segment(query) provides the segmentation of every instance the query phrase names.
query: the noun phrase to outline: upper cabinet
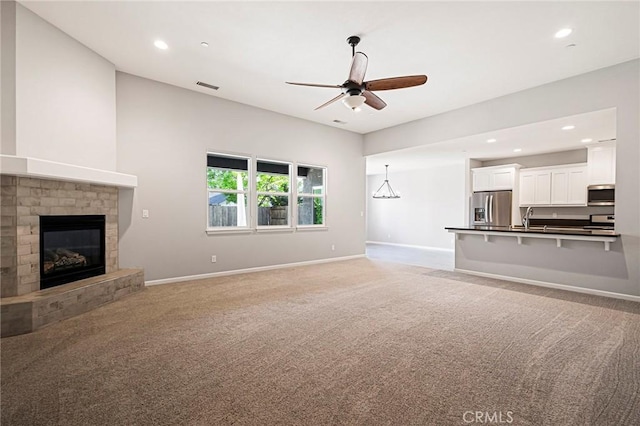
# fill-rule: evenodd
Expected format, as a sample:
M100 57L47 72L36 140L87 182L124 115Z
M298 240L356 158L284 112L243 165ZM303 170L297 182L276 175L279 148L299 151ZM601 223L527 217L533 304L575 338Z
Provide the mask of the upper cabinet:
M551 205L562 205L583 206L587 204L587 167L583 165L581 166L573 166L561 168L552 171L551 182Z
M588 185L609 184L615 184L616 166L616 147L615 142L607 142L588 147Z
M587 206L587 164L577 164L575 165L567 165L526 169L520 170L520 206Z
M551 171L547 169L522 169L520 172L520 206L539 205L547 205L551 203Z
M500 166L477 168L472 169L473 181L473 192L482 191L507 190L513 190L515 185L516 176L520 166L520 165L514 164Z

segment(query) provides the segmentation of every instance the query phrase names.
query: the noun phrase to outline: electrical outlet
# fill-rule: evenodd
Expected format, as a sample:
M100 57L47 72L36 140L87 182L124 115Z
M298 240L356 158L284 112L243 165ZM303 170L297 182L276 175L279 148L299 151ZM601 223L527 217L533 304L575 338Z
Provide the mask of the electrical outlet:
M211 257L211 261L212 263L216 263L217 261L217 257L216 255L212 255Z
M145 209L143 209L142 212L142 218L149 218L149 210Z
M335 245L331 245L331 250L334 251L335 251Z

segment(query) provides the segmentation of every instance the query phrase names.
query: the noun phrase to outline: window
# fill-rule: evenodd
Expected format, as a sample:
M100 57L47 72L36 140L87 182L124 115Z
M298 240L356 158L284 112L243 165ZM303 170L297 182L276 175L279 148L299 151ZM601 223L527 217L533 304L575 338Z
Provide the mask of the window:
M208 228L248 228L249 168L250 159L245 157L239 157L214 154L207 154Z
M322 167L306 166L297 166L297 173L298 209L298 226L321 226L325 225L325 201L326 197L325 184L326 169Z
M249 232L268 229L293 231L295 226L299 229L326 229L326 167L303 165L281 161L260 159L247 155L207 153L207 231L212 234L227 231L235 232L240 231Z
M281 163L262 160L257 160L256 184L257 198L257 226L290 226L291 222L290 199L291 195L290 184L290 165L286 163Z

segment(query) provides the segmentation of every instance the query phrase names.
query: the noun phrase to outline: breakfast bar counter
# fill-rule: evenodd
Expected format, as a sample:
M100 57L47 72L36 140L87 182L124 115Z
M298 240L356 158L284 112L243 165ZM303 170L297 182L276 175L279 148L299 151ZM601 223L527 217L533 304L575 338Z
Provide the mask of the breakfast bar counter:
M558 248L562 247L562 240L575 240L600 242L604 244L604 250L609 252L611 243L616 241L620 235L616 234L614 230L600 229L591 229L564 227L556 227L538 226L527 228L520 226L475 226L471 227L446 227L445 229L450 232L456 234L456 241L464 234L482 236L487 243L492 236L512 236L516 238L519 246L523 243L523 239L530 238L554 239Z

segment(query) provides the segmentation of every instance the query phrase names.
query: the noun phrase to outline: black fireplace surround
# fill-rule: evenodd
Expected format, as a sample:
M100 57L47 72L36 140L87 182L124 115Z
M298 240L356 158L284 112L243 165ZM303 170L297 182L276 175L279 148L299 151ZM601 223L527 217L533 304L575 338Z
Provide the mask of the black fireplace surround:
M44 289L98 275L105 274L105 215L72 215L70 216L40 216L40 288Z

